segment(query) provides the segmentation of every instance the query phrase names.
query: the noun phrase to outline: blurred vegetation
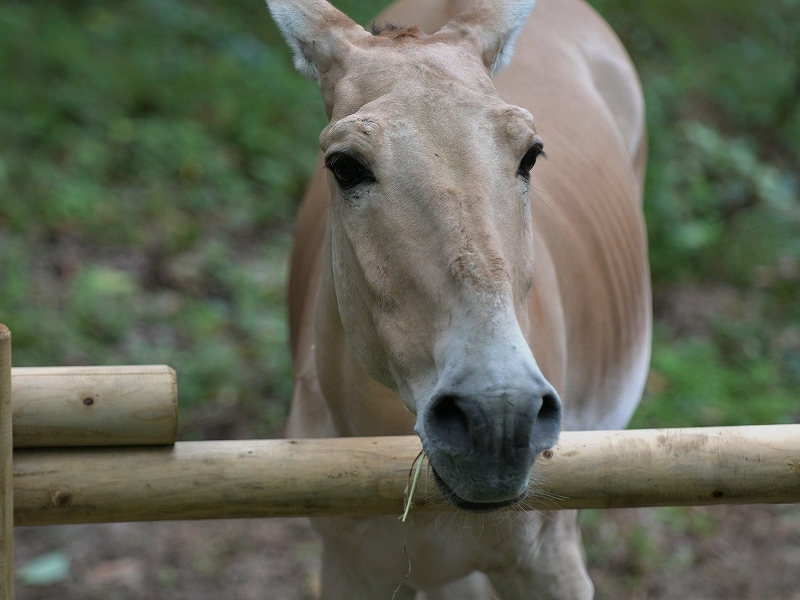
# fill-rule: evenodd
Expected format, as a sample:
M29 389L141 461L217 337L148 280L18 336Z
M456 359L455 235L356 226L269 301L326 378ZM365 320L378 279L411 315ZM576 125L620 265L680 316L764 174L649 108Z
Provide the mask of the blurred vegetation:
M205 403L244 407L256 417L253 434L274 431L281 422L290 388L284 309L285 262L292 214L314 161L317 131L325 124L313 86L295 75L262 3L194 3L170 0L101 3L77 1L4 2L0 11L0 319L13 329L15 365L138 363L165 362L177 368L183 417Z
M184 436L268 435L279 431L291 387L284 305L285 260L296 203L311 172L324 117L316 88L293 71L285 48L261 1L116 0L7 0L0 5L0 319L13 329L15 365L142 363L165 362L178 369ZM648 392L633 425L650 426L790 421L800 417L797 389L800 378L800 129L800 4L799 0L723 1L593 0L631 51L645 87L651 147L646 196L658 325ZM696 329L670 309L677 289L724 290L725 303L698 308L712 314ZM337 4L364 23L386 3L351 0ZM244 433L225 418L247 422ZM719 295L698 293L700 305Z
M632 427L794 422L800 418L800 135L800 4L797 0L723 1L594 0L592 4L604 15L623 40L639 70L646 96L650 152L645 194L657 322L650 383ZM693 289L700 284L704 289L690 296L704 322L700 327L687 327L671 307L677 290ZM723 293L708 293L710 286Z

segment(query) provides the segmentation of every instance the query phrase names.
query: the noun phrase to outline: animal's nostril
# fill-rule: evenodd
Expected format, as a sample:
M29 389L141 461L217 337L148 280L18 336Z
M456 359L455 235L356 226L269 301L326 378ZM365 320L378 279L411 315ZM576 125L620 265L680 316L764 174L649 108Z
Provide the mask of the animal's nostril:
M557 395L553 393L547 393L542 398L542 405L537 415L532 434L532 441L537 453L551 447L556 444L561 430L562 412L562 407L561 402Z
M430 410L427 426L429 435L454 448L467 449L470 444L469 418L463 409L458 406L456 396L450 395L442 395L435 402Z
M546 419L544 420L560 419L561 415L561 402L555 394L545 394L542 399L542 405L537 416L537 419Z

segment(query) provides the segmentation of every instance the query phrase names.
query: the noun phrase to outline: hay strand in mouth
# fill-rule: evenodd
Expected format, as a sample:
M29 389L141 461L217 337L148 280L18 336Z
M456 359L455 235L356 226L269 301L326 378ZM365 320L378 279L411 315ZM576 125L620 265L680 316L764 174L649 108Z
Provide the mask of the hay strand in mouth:
M410 471L409 476L411 477L410 490L407 495L404 512L400 520L405 523L408 514L412 505L414 496L421 473L422 464L424 460L424 449L418 455L412 464L413 478Z

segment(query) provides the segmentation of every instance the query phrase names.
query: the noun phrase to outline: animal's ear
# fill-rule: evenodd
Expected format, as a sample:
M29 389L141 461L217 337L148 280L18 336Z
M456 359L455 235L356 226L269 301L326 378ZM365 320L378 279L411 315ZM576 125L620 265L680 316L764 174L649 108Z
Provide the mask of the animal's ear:
M362 27L324 0L267 0L267 4L272 16L293 52L295 67L307 77L320 83L323 75L331 69L345 53L348 41L355 36L369 35Z
M442 32L452 32L468 38L477 43L480 55L490 75L494 76L510 62L513 52L513 46L537 0L479 0L442 28Z

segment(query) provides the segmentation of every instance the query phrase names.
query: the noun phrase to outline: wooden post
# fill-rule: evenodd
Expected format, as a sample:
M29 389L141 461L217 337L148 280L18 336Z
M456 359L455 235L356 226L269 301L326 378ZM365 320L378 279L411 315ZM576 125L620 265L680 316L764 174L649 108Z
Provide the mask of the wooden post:
M30 447L152 445L172 445L177 438L177 381L175 371L166 365L139 366L44 367L12 369L11 388L13 416L13 442L15 448Z
M14 536L13 509L14 511L12 468L12 438L11 379L11 335L9 329L0 323L0 600L14 600L14 553L13 544Z
M411 466L421 447L416 436L393 437L207 442L179 442L171 448L16 450L14 464L15 521L19 525L177 519L241 518L245 517L401 514ZM536 459L526 506L539 509L600 508L652 506L800 502L800 425L581 432L563 432L558 445ZM424 468L411 513L447 508Z

